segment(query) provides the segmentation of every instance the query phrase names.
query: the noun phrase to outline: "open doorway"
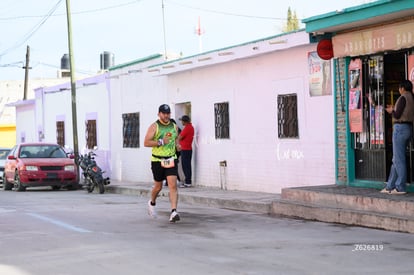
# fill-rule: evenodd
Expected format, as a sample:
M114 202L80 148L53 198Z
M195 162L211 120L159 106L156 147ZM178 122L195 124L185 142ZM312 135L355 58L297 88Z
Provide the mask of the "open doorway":
M400 97L399 91L398 87L400 82L406 78L406 63L407 57L405 52L398 52L396 53L388 54L384 55L384 84L387 95L386 98L386 105L395 105L396 100ZM386 163L387 179L392 163L392 135L393 129L392 116L385 112L386 145ZM409 152L407 150L407 164L412 162ZM410 182L412 177L411 175L411 171L408 171L408 181ZM407 167L411 167L408 164Z
M401 81L406 78L406 62L407 58L405 52L394 52L389 54L368 56L360 58L362 66L362 83L357 89L362 93L361 102L357 107L362 109L362 124L361 131L354 132L355 164L355 178L361 180L373 180L382 182L387 180L392 162L392 118L385 110L386 105L394 105L399 96L398 86ZM411 156L412 154L407 151L409 155L408 161L412 164ZM351 76L354 71L350 71Z
M191 119L191 102L182 102L184 103L179 103L175 104L175 119L177 123L177 126L181 128L181 130L183 126L180 120L179 119L184 115L188 115Z

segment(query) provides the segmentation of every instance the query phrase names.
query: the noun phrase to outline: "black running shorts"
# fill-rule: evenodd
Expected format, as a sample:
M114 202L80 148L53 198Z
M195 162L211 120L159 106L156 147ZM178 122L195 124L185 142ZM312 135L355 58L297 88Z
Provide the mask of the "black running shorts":
M178 161L176 158L174 161L175 164L174 167L170 168L163 168L160 161L155 161L151 162L151 168L153 175L154 180L157 181L163 181L168 176L172 176L170 175L177 176L178 172L178 168L177 170L178 165Z

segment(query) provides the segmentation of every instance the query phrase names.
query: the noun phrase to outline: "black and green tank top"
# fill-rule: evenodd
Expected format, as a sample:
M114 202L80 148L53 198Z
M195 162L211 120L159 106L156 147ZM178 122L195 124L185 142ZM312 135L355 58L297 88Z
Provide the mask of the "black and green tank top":
M175 141L178 135L178 129L175 123L174 123L170 121L170 123L166 125L162 124L158 119L156 122L157 129L153 139L157 141L158 140L165 137L167 135L171 135L170 140L170 142L161 146L155 147L152 148L152 156L151 161L160 161L160 159L165 158L172 157L176 158L176 146Z

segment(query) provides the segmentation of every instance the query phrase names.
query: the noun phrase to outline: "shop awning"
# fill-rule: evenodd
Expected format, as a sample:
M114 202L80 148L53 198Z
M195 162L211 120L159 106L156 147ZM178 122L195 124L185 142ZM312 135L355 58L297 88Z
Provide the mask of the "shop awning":
M390 22L412 16L414 17L414 1L410 0L383 0L344 9L304 19L302 21L306 26L306 33L321 35L326 33L330 33L334 34L358 28L377 25L386 22Z
M332 37L333 57L356 56L367 55L392 50L397 50L414 47L414 1L410 0L384 0L348 8L346 9L302 20L306 25L306 31L316 37L327 36Z

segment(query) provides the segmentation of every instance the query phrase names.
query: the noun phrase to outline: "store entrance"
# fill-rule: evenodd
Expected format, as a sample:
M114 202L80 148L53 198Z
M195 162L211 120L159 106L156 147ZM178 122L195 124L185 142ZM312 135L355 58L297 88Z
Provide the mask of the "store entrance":
M354 132L355 165L355 178L361 180L386 181L390 170L392 158L392 121L391 116L384 110L387 105L394 105L399 96L398 87L401 80L406 79L406 55L402 52L389 54L365 57L361 59L362 63L361 105L362 113L362 132ZM407 151L408 163L412 163L410 150ZM409 179L411 183L411 170L410 168Z
M398 87L400 82L406 78L406 69L407 57L404 52L389 54L384 56L384 72L385 88L387 95L386 101L386 105L389 104L394 105L396 101L400 96ZM393 129L392 116L384 112L385 118L385 124L387 136L386 139L386 155L387 179L389 174L390 168L392 164L392 135ZM407 181L410 182L412 181L412 173L410 167L411 167L410 163L412 163L411 144L407 150Z

